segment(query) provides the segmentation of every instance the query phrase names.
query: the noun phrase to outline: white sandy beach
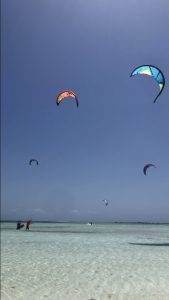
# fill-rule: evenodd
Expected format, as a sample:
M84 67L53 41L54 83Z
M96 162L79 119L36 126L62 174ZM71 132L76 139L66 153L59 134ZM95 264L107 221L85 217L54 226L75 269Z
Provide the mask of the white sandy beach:
M38 300L42 299L59 300L105 300L109 299L118 300L169 300L169 225L120 224L97 224L90 226L82 224L32 223L29 233L24 230L16 231L16 223L2 223L1 245L2 249L1 253L2 269L2 283L1 300L7 300L11 299L20 300Z

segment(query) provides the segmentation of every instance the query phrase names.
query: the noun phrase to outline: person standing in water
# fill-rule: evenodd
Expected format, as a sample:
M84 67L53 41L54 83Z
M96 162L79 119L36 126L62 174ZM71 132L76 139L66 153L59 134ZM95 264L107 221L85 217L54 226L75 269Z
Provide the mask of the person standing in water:
M26 230L29 230L29 227L32 222L29 220L28 222L27 220L26 226Z
M21 221L19 221L18 220L16 229L19 230L24 227L24 224L21 224Z

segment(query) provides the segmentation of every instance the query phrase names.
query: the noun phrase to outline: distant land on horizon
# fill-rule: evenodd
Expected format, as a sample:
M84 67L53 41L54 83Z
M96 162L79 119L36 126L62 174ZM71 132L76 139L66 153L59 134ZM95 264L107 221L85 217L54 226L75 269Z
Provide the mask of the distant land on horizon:
M169 225L169 222L151 222L137 221L139 222L133 221L116 221L108 222L104 221L106 222L91 222L94 224L152 224L156 225L154 224L165 225ZM80 224L84 224L88 223L84 221L79 222L75 221L50 221L46 220L42 221L36 220L32 220L33 223L65 223ZM15 223L19 220L0 220L0 223ZM28 220L21 220L21 222L25 222Z

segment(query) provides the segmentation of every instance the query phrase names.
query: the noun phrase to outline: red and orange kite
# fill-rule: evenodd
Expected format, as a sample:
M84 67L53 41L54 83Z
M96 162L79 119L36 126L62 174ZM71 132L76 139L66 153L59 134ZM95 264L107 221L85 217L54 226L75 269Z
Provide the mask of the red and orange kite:
M67 90L62 92L58 95L58 96L56 100L57 105L59 105L62 100L67 97L73 97L71 98L75 99L77 106L78 108L79 105L78 100L76 94L72 91L69 90L68 92Z

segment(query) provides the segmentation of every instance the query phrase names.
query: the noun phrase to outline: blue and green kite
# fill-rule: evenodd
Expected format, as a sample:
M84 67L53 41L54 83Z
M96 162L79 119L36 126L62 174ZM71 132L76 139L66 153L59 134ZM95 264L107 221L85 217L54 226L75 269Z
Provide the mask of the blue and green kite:
M165 84L165 78L161 70L158 68L152 65L143 65L139 67L135 68L131 74L131 77L139 74L148 75L154 77L154 78L157 82L159 85L160 92L159 92L154 101L154 103L155 103L157 99L162 92L164 88Z

